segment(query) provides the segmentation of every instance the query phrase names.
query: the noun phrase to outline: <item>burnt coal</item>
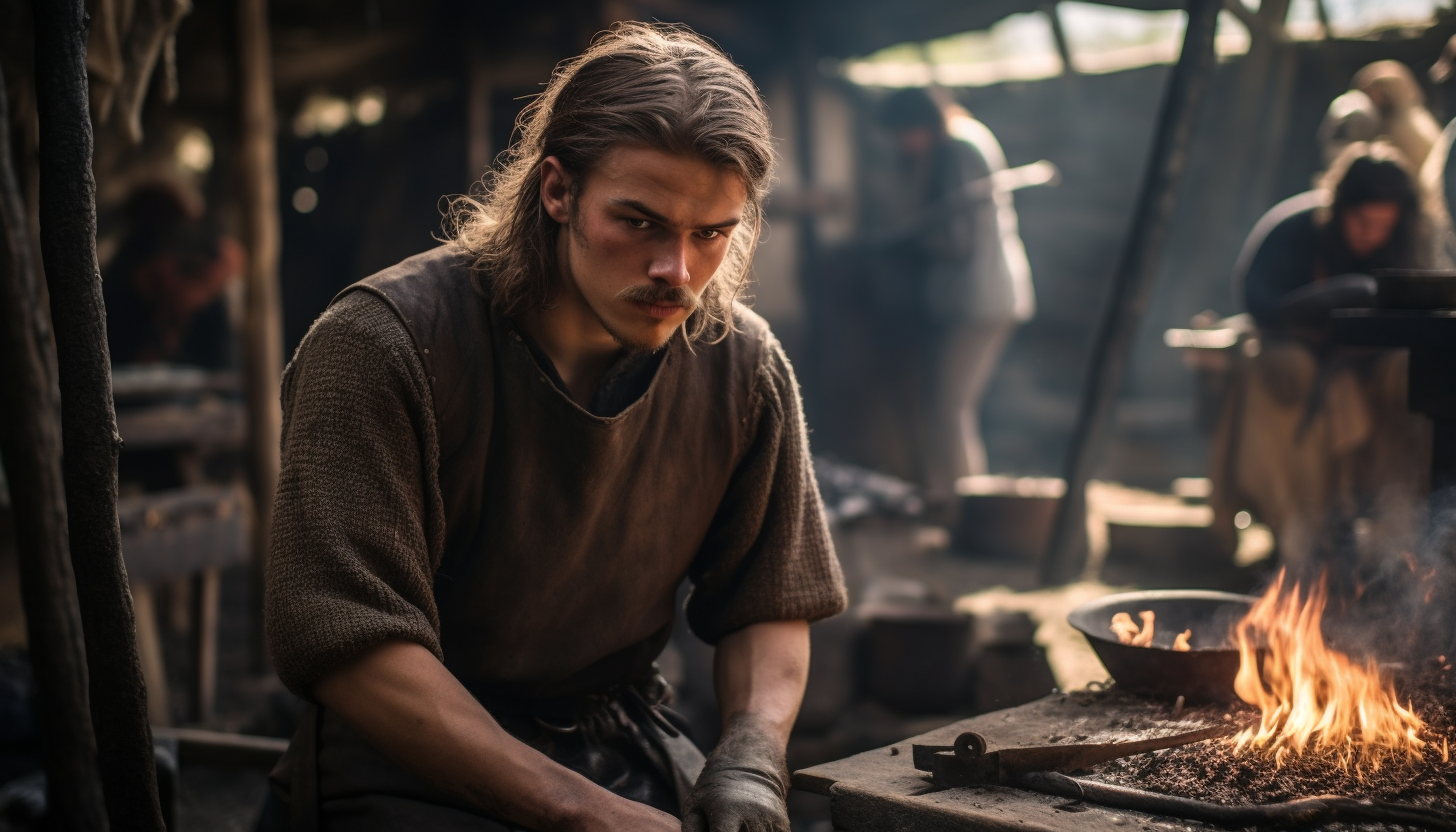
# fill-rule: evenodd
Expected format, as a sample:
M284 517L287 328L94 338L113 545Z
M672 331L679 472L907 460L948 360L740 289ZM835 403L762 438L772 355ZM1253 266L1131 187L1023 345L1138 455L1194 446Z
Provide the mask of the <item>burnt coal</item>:
M1444 762L1441 755L1441 737L1456 740L1456 679L1439 670L1425 675L1415 684L1400 685L1403 700L1409 698L1416 713L1427 723L1423 739L1435 738L1435 748L1427 747L1424 760L1407 765L1387 767L1362 775L1343 769L1329 756L1287 757L1279 767L1268 756L1249 751L1235 754L1231 739L1215 740L1115 761L1096 768L1089 779L1153 792L1223 804L1265 804L1318 795L1328 795L1416 805L1456 814L1456 756ZM1258 720L1258 711L1240 704L1225 709L1234 719L1241 722Z

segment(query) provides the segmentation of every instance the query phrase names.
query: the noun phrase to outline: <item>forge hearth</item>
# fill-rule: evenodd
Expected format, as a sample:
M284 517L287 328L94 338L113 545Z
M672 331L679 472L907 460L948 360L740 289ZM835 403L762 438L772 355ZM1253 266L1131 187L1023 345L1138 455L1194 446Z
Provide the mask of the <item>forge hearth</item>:
M1225 743L1204 743L1136 757L1125 758L1101 766L1090 779L1218 803L1272 803L1317 794L1329 794L1430 807L1456 815L1456 758L1443 760L1442 748L1428 748L1423 761L1407 767L1394 766L1362 774L1348 768L1342 769L1327 756L1290 756L1278 766L1264 754L1232 754ZM1426 721L1430 734L1445 737L1456 735L1456 689L1438 677L1427 683L1410 687L1414 710ZM1255 717L1252 710L1242 706L1230 715Z
M834 828L846 832L1010 830L1021 832L1077 832L1209 828L1182 818L1107 808L1013 787L989 785L935 791L928 774L915 770L911 745L947 746L968 730L983 735L993 747L1013 747L1134 741L1222 725L1241 725L1257 720L1257 712L1243 704L1207 705L1175 713L1175 703L1108 691L1053 695L1027 705L964 720L904 742L794 773L795 788L829 796ZM1316 795L1334 795L1417 806L1456 816L1456 762L1443 762L1439 747L1411 768L1393 767L1366 774L1363 780L1325 759L1295 758L1276 768L1271 760L1253 753L1235 754L1228 739L1218 739L1112 761L1074 775L1081 780L1228 805L1274 803ZM1415 708L1433 731L1445 737L1456 733L1456 688L1442 675L1411 691Z

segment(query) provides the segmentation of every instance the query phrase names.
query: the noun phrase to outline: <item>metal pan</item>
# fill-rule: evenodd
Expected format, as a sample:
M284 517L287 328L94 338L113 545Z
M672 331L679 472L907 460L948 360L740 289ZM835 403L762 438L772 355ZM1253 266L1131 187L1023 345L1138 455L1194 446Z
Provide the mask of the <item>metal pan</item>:
M1231 593L1197 590L1161 590L1117 594L1098 599L1074 609L1067 617L1070 624L1084 634L1120 690L1167 698L1183 696L1190 702L1228 701L1234 698L1233 683L1239 667L1239 653L1232 640L1233 627L1246 613L1256 598ZM1152 610L1156 615L1153 645L1147 648L1120 644L1109 626L1114 614L1125 611L1137 621L1139 611ZM1191 650L1182 653L1171 649L1176 636L1186 629L1192 630Z

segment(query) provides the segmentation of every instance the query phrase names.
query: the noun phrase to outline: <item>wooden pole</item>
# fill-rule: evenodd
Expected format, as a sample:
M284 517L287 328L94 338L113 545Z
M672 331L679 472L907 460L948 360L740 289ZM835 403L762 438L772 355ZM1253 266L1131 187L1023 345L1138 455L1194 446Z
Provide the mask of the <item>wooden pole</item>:
M41 248L55 334L70 548L87 648L91 710L110 825L114 831L162 832L163 828L144 685L136 644L134 615L121 550L117 510L117 463L121 443L114 413L102 287L95 249L96 215L86 54L87 18L83 0L35 0L35 79L39 125L39 209Z
M278 273L280 237L276 159L276 121L266 0L237 0L238 76L240 80L240 189L244 220L244 245L247 252L243 349L253 489L256 509L253 539L255 607L261 611L263 578L279 464L279 447L281 426L280 377L283 362ZM268 666L261 616L254 623L254 671L264 672Z
M1057 4L1053 2L1041 6L1041 10L1048 20L1058 52L1064 65L1064 75L1073 76L1078 73L1074 65L1072 50L1059 14Z
M43 740L41 751L47 778L49 828L66 832L88 832L106 829L106 817L90 714L85 651L78 601L69 554L60 426L60 397L55 378L55 357L39 293L23 196L12 164L4 79L0 76L0 447L14 507L20 579Z
M816 29L812 10L807 5L794 11L792 81L795 153L801 201L806 206L814 204L817 181L815 118L817 71ZM807 277L811 282L817 274L819 250L818 215L810 209L799 212L796 225L800 267L800 286Z
M494 156L492 145L492 96L491 69L480 37L472 37L468 45L467 128L467 192L476 187L492 164Z
M1058 508L1049 545L1038 566L1039 581L1045 585L1075 577L1084 552L1086 517L1085 487L1110 427L1125 368L1141 318L1151 296L1161 255L1171 224L1175 196L1186 165L1197 115L1215 63L1214 34L1222 0L1188 0L1188 20L1180 57L1169 79L1142 187L1114 275L1113 285L1096 336L1066 462L1066 493Z

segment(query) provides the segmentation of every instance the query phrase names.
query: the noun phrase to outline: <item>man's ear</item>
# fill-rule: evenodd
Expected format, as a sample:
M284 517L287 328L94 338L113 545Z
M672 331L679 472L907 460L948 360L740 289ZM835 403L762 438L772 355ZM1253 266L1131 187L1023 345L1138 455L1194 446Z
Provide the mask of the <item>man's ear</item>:
M540 194L541 203L547 214L556 222L564 225L569 222L571 207L571 179L558 159L554 156L548 156L541 161Z

